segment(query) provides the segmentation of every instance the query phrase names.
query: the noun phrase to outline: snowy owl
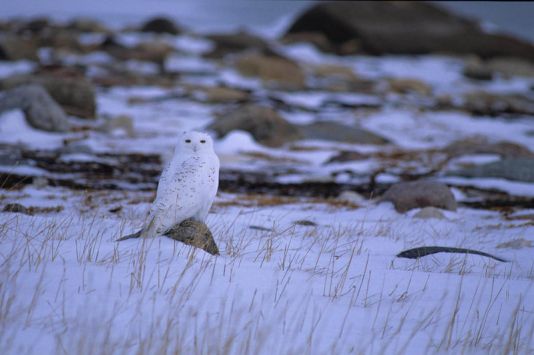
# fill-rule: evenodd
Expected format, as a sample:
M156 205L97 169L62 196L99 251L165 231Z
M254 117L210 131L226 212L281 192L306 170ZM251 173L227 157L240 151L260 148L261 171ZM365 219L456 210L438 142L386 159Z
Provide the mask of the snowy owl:
M154 237L162 234L175 225L187 219L192 219L197 221L204 222L217 193L219 178L219 160L214 151L213 142L210 136L202 132L190 131L179 135L173 157L163 172L158 183L157 194L150 210L146 226L141 232L141 237Z

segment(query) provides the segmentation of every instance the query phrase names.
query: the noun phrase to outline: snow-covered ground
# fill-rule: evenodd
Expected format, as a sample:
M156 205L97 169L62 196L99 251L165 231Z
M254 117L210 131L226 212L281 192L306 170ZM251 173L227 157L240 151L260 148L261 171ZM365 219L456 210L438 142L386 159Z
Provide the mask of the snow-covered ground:
M416 354L441 352L466 353L529 353L533 348L534 320L532 307L534 268L531 249L496 248L501 242L532 237L532 223L521 214L505 220L498 213L460 208L457 212L447 212L444 220L414 218L415 210L405 215L397 213L389 203L347 208L328 201L284 200L262 196L220 195L207 221L221 250L221 256L215 257L170 239L134 240L116 243L115 238L141 227L151 196L139 193L80 193L59 189L40 190L32 187L6 194L4 199L34 206L65 206L60 214L32 216L2 213L1 231L0 346L5 353L80 353L257 353L261 354L316 353L399 353ZM489 251L507 259L510 263L500 263L484 257L447 254L412 260L395 258L396 253L406 248L428 244L466 247ZM118 206L124 207L117 213L108 212Z

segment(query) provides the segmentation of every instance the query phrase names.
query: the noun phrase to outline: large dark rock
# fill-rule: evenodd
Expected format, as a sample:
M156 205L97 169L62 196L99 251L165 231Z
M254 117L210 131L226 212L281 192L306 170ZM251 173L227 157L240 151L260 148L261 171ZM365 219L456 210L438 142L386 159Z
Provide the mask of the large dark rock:
M477 23L453 14L427 2L375 1L356 1L346 2L335 1L319 3L303 13L288 30L288 34L303 33L320 33L326 36L336 50L340 53L361 52L377 55L386 54L404 54L449 53L461 54L474 53L483 58L502 56L518 57L534 60L534 46L527 42L508 36L483 32Z
M457 206L454 196L446 185L440 183L429 181L414 181L399 183L394 185L387 190L382 197L382 201L390 201L394 204L395 208L398 212L405 212L411 209L429 207L435 207L455 211Z
M450 172L447 175L475 178L499 178L517 181L532 183L534 182L534 158L528 158L512 158L468 168L462 170Z
M8 110L19 109L24 112L27 122L33 127L41 130L62 132L69 130L69 123L65 114L60 106L54 101L43 87L38 85L23 85L7 91L3 92L0 98L0 113Z
M268 146L277 147L300 138L298 130L295 126L283 119L277 112L270 108L253 105L245 105L219 114L216 120L207 128L215 131L219 136L223 136L234 130L243 130L249 132L257 142Z
M55 101L61 105L64 111L68 114L84 118L94 118L96 111L96 98L94 89L91 83L83 78L77 78L63 77L51 75L16 75L0 81L0 89L10 89L22 85L33 84L37 84L45 88Z
M157 17L147 21L147 22L142 25L141 30L143 32L162 33L166 33L175 35L181 32L180 28L176 25L174 21L168 18L162 17Z

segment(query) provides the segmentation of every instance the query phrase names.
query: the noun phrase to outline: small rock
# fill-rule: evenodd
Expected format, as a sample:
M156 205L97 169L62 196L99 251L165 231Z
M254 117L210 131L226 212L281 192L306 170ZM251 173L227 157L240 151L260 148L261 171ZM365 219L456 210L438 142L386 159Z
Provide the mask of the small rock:
M518 94L495 94L484 92L471 92L464 95L464 102L462 106L463 109L475 115L488 116L499 116L503 114L525 115L534 116L534 100L524 95Z
M108 28L98 21L90 18L76 18L71 21L66 27L68 30L80 33L109 33L110 31Z
M251 225L250 224L249 229L255 230L268 232L272 232L273 230L272 228L268 228L260 226L255 225Z
M474 178L500 178L510 180L534 183L534 158L528 158L510 158L499 161L450 172L446 175L453 176L458 176Z
M297 64L290 60L278 57L272 57L256 54L248 54L238 58L236 65L237 70L243 75L248 76L259 77L266 86L282 89L291 90L297 90L305 87L305 77L303 72Z
M293 221L294 225L307 226L313 227L317 226L317 223L314 222L309 220L298 220L294 222Z
M393 92L402 94L415 93L425 96L429 96L432 92L432 87L429 85L419 80L415 79L402 79L392 78L388 80L390 90Z
M534 77L534 64L530 61L518 58L508 57L498 57L496 58L490 59L487 63L488 68L501 74L507 77L515 76L530 77Z
M239 32L227 34L216 34L207 36L208 39L215 43L214 50L206 54L206 57L213 58L221 58L226 55L229 54L252 50L267 55L276 55L276 54L265 40L257 36L248 33L244 31L239 31Z
M382 145L388 143L388 140L362 128L353 127L333 122L323 121L325 122L316 122L306 125L302 125L298 127L301 136L306 139L314 139L359 144L365 144Z
M248 100L250 95L248 92L241 90L225 87L205 87L200 89L205 96L205 101L212 103L220 103L239 102L243 102Z
M20 204L16 203L11 203L4 206L3 212L19 213L26 214L30 214L27 208L24 206Z
M422 219L444 219L445 217L443 213L440 209L433 207L424 207L412 217Z
M217 115L217 119L207 128L215 131L219 137L224 136L234 130L243 130L249 132L258 143L273 147L278 147L300 138L299 133L295 126L281 118L277 112L270 108L253 105L243 105L238 108L232 109Z
M68 114L83 118L94 118L96 111L96 98L95 91L91 83L84 78L63 77L51 75L17 75L6 78L0 82L0 88L5 89L15 88L21 85L34 84L42 86L55 101L61 105L64 111Z
M396 184L389 188L384 194L381 199L383 201L391 201L394 205L396 210L401 213L415 208L432 207L455 211L457 206L454 196L446 185L440 183L429 181L415 181L413 182L405 182Z
M157 17L149 20L142 25L141 30L143 32L162 33L166 33L175 35L180 33L181 31L174 21L168 18L162 17Z
M23 60L29 60L36 61L38 60L37 51L37 47L35 41L28 39L16 36L10 35L4 35L0 37L0 60L12 61Z
M219 250L213 238L213 236L209 228L204 223L188 219L175 226L165 233L166 236L173 239L194 247L199 248L213 255L220 255Z
M476 58L469 61L464 65L463 74L466 77L470 79L484 81L489 81L493 80L493 70L480 60L481 59Z
M443 149L451 157L456 157L464 155L483 154L496 154L502 157L532 157L533 153L526 147L516 143L505 141L490 143L485 137L474 137L455 141Z
M512 240L508 242L501 243L496 246L496 248L505 248L516 249L529 248L534 247L533 242L529 240L527 240L523 238L519 238L519 239Z
M32 127L46 131L61 132L67 131L70 125L65 114L60 106L54 101L43 87L38 85L23 85L10 90L5 91L0 98L0 113L8 110L21 109L24 113L27 121Z
M368 158L366 155L355 151L342 151L336 155L329 159L326 163L326 164L338 162L345 162L359 160L364 160Z

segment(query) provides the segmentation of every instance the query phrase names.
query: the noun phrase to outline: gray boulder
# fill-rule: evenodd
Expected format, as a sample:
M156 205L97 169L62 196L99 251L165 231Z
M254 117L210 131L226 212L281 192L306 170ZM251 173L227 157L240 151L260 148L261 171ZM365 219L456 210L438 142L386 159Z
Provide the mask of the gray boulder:
M95 91L91 83L82 77L78 78L72 77L63 77L51 75L16 75L0 81L0 89L10 89L21 85L34 84L42 86L63 109L68 114L83 118L94 118L96 111L96 98Z
M389 201L393 203L397 211L402 213L415 208L434 207L448 210L455 211L457 207L456 201L453 195L447 186L440 183L429 181L416 181L412 182L404 182L393 185L385 192L381 199L383 201Z
M65 114L61 107L54 101L43 87L38 85L24 85L4 92L0 97L0 113L8 110L19 109L23 111L27 121L32 127L46 131L63 132L69 130L69 123Z
M278 147L300 138L299 130L293 125L282 118L276 111L271 108L253 105L245 105L230 110L217 115L217 119L207 128L216 132L218 136L224 136L231 131L236 130L243 130L249 132L258 143L273 147Z
M299 131L301 136L306 139L314 139L348 143L359 144L365 144L382 145L388 143L388 140L371 132L361 128L344 125L337 123L324 121L326 122L317 122L306 125L299 126Z
M475 178L501 178L509 180L519 181L532 183L534 180L534 158L522 157L524 158L512 158L473 167L456 171L450 172L447 175Z

